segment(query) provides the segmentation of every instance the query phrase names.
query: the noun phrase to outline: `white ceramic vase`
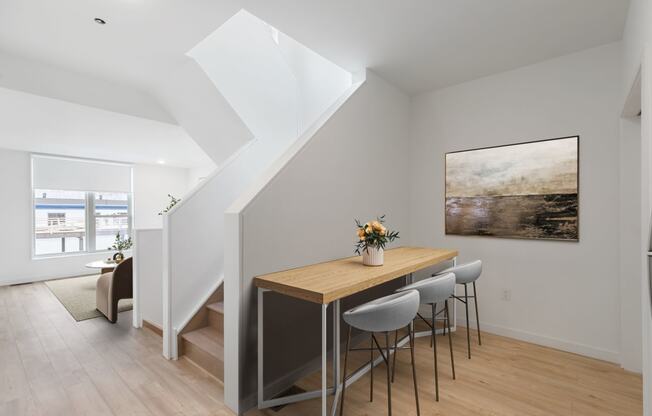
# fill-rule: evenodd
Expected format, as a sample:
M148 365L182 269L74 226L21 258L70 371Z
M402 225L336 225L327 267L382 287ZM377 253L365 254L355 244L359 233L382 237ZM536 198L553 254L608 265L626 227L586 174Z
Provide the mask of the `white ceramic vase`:
M363 264L367 266L382 266L384 262L384 249L374 246L372 247L367 247L367 249L362 251Z

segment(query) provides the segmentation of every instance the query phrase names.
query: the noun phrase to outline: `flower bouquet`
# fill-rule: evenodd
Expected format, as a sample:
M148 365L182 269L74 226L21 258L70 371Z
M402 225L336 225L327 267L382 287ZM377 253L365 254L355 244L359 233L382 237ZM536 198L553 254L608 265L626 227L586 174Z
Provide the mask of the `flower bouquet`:
M386 244L393 241L399 237L399 231L388 231L384 224L385 214L375 220L362 224L359 220L355 220L357 228L358 241L356 244L355 254L363 256L363 264L369 266L381 266L384 262L384 249Z

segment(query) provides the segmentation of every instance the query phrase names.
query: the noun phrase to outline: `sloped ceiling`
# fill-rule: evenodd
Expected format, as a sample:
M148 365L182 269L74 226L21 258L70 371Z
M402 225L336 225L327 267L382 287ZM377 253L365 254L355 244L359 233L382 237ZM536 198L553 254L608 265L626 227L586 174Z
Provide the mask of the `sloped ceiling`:
M183 127L176 153L184 152L182 145L192 135L218 164L251 137L251 132L229 112L216 113L225 101L220 97L194 99L187 85L188 77L197 78L189 69L185 53L243 8L345 69L355 72L368 67L409 94L416 94L515 68L621 39L629 0L405 0L207 0L84 0L0 0L0 53L39 63L106 84L103 88L93 89L90 83L75 83L83 92L59 91L46 96ZM28 74L19 81L9 65L0 65L0 86L35 93L28 89L48 79L36 74ZM104 18L108 23L100 26L92 20L96 17ZM201 87L204 81L196 81L193 88ZM54 77L49 84L61 85Z
M49 62L84 73L97 75L137 86L148 86L155 80L160 68L171 64L240 9L244 8L335 63L352 72L368 67L411 94L473 79L621 39L629 0L414 0L406 1L384 0L201 0L191 1L159 0L85 0L0 0L0 50ZM107 20L106 26L93 23L94 16Z

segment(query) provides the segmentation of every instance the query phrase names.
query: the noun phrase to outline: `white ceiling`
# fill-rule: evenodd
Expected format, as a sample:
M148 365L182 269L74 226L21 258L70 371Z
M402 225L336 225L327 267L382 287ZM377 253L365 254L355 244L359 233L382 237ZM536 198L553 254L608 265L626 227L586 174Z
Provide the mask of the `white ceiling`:
M147 89L155 88L154 81L161 69L174 64L182 55L242 7L246 9L327 58L353 72L368 66L385 78L412 94L469 80L533 63L557 56L619 40L622 34L629 0L275 0L189 0L0 0L0 50L61 66L76 71ZM109 23L101 27L92 21L98 15Z
M167 166L190 168L209 165L211 161L199 147L185 132L180 126L81 105L0 87L0 139L1 147L17 150L96 159L136 163L155 164L162 162Z

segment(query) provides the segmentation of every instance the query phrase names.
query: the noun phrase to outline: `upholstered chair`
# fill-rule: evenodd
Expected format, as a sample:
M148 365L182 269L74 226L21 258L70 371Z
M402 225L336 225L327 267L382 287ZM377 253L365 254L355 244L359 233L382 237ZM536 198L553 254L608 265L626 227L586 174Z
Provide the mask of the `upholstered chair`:
M133 297L133 275L132 258L130 257L119 263L112 272L105 273L101 275L97 282L96 291L96 308L112 323L117 322L118 310L118 301L122 299L128 299Z

